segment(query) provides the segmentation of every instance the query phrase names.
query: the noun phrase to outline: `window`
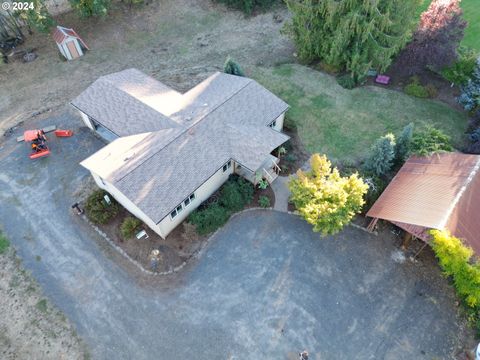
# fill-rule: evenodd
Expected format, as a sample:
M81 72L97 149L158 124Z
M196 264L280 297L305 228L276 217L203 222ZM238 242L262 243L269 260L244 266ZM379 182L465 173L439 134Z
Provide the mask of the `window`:
M274 120L269 126L273 128L274 127L276 126L276 120Z
M223 172L226 172L230 167L231 169L231 161L228 161L223 167Z
M188 198L184 200L184 206L186 207L195 199L195 195L193 192Z
M172 211L170 215L172 219L176 217L183 209L183 208L182 204L181 204L177 206L175 210Z

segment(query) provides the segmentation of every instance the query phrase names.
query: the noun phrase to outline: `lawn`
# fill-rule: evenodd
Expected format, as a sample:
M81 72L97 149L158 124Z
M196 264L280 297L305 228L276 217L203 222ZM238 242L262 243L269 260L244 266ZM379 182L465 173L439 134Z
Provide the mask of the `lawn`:
M480 52L480 4L479 0L461 0L461 6L464 12L464 17L468 24L462 44L463 45L474 49ZM430 1L428 0L423 0L422 4L418 7L418 16L429 7Z
M336 160L357 160L365 156L375 139L388 132L398 133L408 122L414 122L418 128L431 123L451 135L455 143L459 144L467 123L467 117L465 113L454 110L447 105L437 101L414 98L399 92L378 87L369 86L348 90L339 86L333 77L300 65L285 64L274 68L256 68L253 77L292 106L287 115L297 126L299 135L308 151L323 153Z

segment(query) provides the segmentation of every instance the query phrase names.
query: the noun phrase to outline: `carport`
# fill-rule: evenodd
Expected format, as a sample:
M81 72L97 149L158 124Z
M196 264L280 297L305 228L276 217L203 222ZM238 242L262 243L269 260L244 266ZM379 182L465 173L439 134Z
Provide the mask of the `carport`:
M407 235L406 239L407 243L413 236L426 242L430 240L429 229L448 230L455 236L464 240L466 244L472 247L476 253L480 255L480 223L477 218L480 210L480 156L457 153L444 153L433 155L429 157L411 157L403 166L366 215L373 218L368 228L371 232L379 219L387 220L406 231Z

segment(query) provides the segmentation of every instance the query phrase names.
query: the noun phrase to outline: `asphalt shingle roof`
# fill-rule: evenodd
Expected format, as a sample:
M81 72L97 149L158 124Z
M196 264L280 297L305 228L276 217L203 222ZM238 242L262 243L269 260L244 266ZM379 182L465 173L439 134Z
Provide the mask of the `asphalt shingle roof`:
M142 116L119 116L138 123L134 126L127 126L129 130L143 128L134 135L119 138L85 160L80 164L110 182L155 222L159 222L179 204L225 164L229 159L233 159L252 171L258 170L272 150L288 140L288 136L267 126L289 108L287 104L251 79L219 73L213 75L180 97L171 94L166 86L145 75L147 87L153 90L154 96L142 90L139 71L126 70L127 74L119 75L121 91L134 98L141 95L143 106L151 108L140 112L145 115L155 105L159 121L163 123L165 117L174 124L151 126L151 118L144 124ZM102 105L98 101L109 101L107 108L117 108L116 99L106 97L99 100L90 97L89 102L96 103L82 105L100 109ZM132 73L134 86L130 86L126 79L128 72ZM169 97L169 101L163 102L161 93ZM83 111L78 101L74 105ZM81 94L82 102L88 99ZM95 118L101 123L104 118Z

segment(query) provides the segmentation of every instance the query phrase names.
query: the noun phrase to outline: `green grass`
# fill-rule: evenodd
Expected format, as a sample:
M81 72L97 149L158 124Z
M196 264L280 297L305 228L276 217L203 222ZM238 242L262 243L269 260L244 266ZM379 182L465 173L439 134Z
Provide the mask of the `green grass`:
M9 240L3 235L1 231L0 232L0 254L2 254L6 252L10 244Z
M321 153L337 160L358 160L365 156L375 139L389 132L399 133L404 126L413 121L418 128L430 123L451 136L455 144L460 144L467 124L467 115L451 108L445 104L437 101L415 98L396 91L370 86L348 90L339 86L333 77L304 66L286 64L273 69L259 68L254 69L253 77L266 87L286 101L291 107L286 116L296 123L299 135L308 151Z
M460 4L464 12L464 17L468 24L467 28L465 32L465 36L461 44L476 50L480 52L480 0L462 0ZM431 1L429 0L423 0L418 9L417 13L419 18L421 13L427 9Z

